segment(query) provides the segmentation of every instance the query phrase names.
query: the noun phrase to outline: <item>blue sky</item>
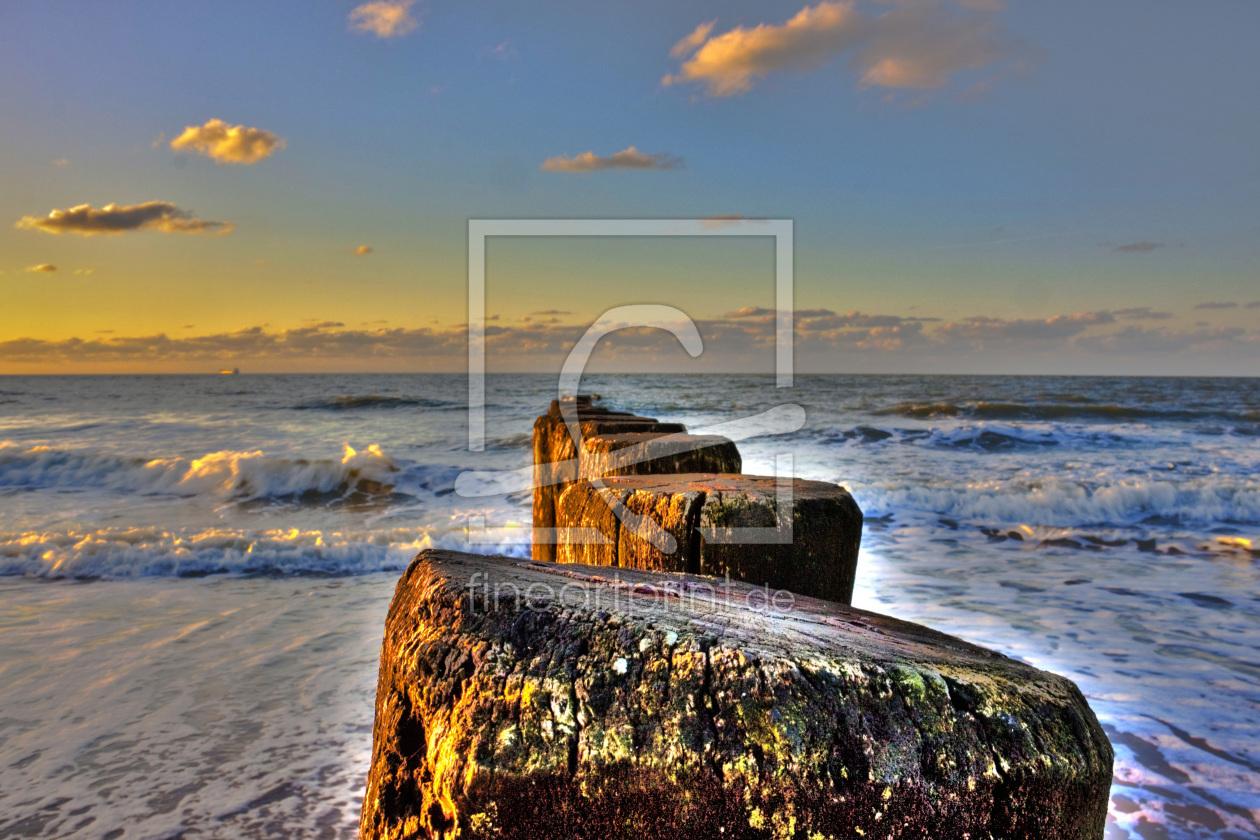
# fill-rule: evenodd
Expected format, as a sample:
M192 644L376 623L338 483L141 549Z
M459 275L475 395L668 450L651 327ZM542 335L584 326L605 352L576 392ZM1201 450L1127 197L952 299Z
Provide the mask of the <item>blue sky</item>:
M1254 3L1070 2L863 0L850 3L383 3L417 25L390 33L356 30L355 2L7 2L0 9L0 116L5 126L0 236L0 370L198 370L234 359L253 369L457 369L464 308L466 228L468 218L772 216L796 221L797 308L837 313L799 348L804 367L822 370L1252 373L1260 342L1260 226L1260 61L1253 46L1260 10ZM680 247L565 242L501 244L491 255L489 314L501 315L504 365L549 370L580 328L611 305L671 302L712 327L710 368L759 365L739 344L761 340L753 320L727 314L772 303L769 245L702 242ZM17 222L67 208L166 202L192 218L230 223L230 234L190 235L147 227L104 236ZM173 139L214 119L284 140L268 155L244 165L170 147ZM897 337L871 333L870 315L918 324ZM608 161L628 147L649 158L639 169ZM690 51L671 56L673 45L712 20ZM560 163L591 152L602 169ZM653 364L686 360L664 344ZM544 325L531 311L563 311ZM651 169L651 154L678 164Z

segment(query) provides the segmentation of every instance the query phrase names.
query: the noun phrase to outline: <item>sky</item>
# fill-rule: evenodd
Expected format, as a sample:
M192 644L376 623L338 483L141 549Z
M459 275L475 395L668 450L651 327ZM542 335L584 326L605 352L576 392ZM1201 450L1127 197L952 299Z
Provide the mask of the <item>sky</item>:
M1255 375L1260 365L1260 50L1260 5L1250 2L943 0L840 0L836 2L443 3L438 0L261 0L182 3L109 0L8 0L0 5L0 184L0 373L351 371L459 371L466 362L468 220L653 218L793 220L797 370L822 372ZM753 235L676 239L490 239L485 259L488 368L554 372L583 330L609 308L638 303L674 305L697 322L706 350L694 360L664 331L619 332L600 344L595 369L765 371L773 369L774 240Z

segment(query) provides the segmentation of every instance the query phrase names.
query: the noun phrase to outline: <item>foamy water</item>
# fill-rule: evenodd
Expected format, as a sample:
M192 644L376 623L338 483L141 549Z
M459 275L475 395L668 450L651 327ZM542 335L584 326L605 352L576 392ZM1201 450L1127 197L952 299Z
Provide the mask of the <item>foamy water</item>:
M490 377L486 452L467 453L461 377L432 376L0 378L0 811L0 834L43 837L352 836L368 752L377 645L395 574L424 546L468 548L469 516L501 529L509 544L471 548L526 553L529 495L464 499L453 488L463 469L516 469L529 465L529 429L555 385L543 377ZM889 377L803 377L791 391L777 391L769 377L593 377L589 385L618 406L700 428L796 401L809 413L801 432L741 442L747 472L769 472L778 453L792 453L798 475L846 484L868 516L856 592L858 605L927 624L1068 676L1081 684L1118 750L1109 837L1249 837L1260 833L1260 573L1260 384L1253 380Z

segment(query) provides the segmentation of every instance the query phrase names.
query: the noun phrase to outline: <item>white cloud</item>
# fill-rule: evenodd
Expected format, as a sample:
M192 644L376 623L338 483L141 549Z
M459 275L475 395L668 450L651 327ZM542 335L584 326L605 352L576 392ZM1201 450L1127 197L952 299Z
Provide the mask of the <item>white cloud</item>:
M626 149L608 156L600 156L590 151L572 157L558 156L547 159L541 166L543 170L556 172L583 173L610 169L665 170L681 168L684 164L683 159L664 153L648 154L639 152L636 147L631 146Z
M269 131L239 125L233 126L219 119L211 119L202 126L189 126L169 144L171 148L178 151L192 151L210 158L219 163L252 165L285 148L285 141Z
M415 4L415 0L374 0L360 5L351 11L348 19L352 29L372 34L379 38L386 39L401 37L419 28L419 21L411 14L411 9Z
M207 233L226 234L232 231L231 223L195 219L187 212L168 202L150 201L138 205L124 206L109 204L98 210L87 204L79 205L66 210L53 210L45 217L24 216L14 226L20 229L37 230L53 234L72 233L84 236L121 233L139 230L151 230L168 233L203 234Z

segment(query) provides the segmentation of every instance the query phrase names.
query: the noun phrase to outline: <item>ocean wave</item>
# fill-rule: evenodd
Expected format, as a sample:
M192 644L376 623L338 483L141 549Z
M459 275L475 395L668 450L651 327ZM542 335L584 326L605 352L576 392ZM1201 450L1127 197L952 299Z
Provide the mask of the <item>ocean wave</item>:
M295 410L318 410L343 411L369 409L392 409L412 407L438 409L463 408L465 404L439 399L399 397L376 395L365 395L363 396L341 396L293 406Z
M1094 404L1072 401L1061 403L976 402L903 403L871 411L875 416L897 416L915 419L950 418L954 417L1007 420L1066 420L1112 422L1157 421L1187 421L1213 419L1248 423L1260 420L1260 412L1252 411L1239 412L1204 410L1164 409L1141 406L1109 404Z
M347 444L342 459L297 459L266 456L262 451L216 451L197 458L172 457L146 458L97 451L20 445L9 441L0 442L0 488L53 489L102 489L150 495L207 496L230 501L284 500L307 501L361 495L378 495L393 492L403 469L376 444L358 452Z
M515 451L522 450L529 450L532 444L533 437L532 432L523 432L494 438L492 438L487 442L487 448L495 450L510 450Z
M831 433L824 438L825 442L852 445L907 444L956 449L972 449L987 452L1001 452L1010 450L1084 444L1110 446L1129 442L1127 438L1110 432L1082 432L1071 427L1032 428L1001 424L984 424L944 428L918 429L894 427L886 428L864 425Z
M1122 480L1094 485L1065 479L975 482L955 486L936 483L909 484L845 482L869 519L912 512L989 525L1023 525L1068 528L1091 527L1129 527L1156 520L1164 525L1199 526L1228 523L1252 526L1260 525L1260 482L1250 478L1216 475L1174 482L1145 479Z
M425 548L470 549L462 529L384 529L360 532L305 530L258 530L226 528L171 530L153 527L135 527L0 534L0 576L24 575L45 579L122 579L144 577L178 577L197 578L217 574L338 575L400 570ZM528 555L528 546L492 547L495 552Z

